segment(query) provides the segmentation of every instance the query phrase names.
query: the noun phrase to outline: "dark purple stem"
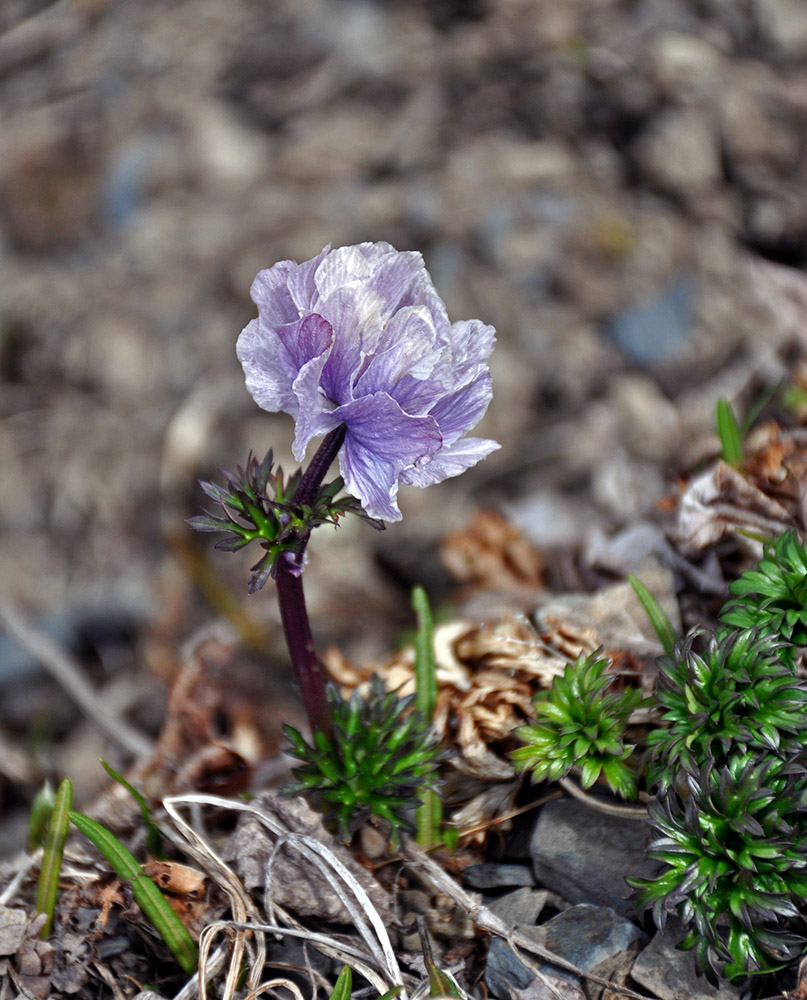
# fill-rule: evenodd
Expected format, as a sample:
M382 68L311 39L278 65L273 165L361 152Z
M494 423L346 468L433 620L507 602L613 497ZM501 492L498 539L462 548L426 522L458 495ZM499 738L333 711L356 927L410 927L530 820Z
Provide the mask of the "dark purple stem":
M306 535L298 552L293 555L284 555L277 561L276 582L282 625L297 681L300 688L312 731L320 730L330 737L332 731L332 717L328 702L324 675L315 650L305 601L302 578L302 559L308 540ZM312 503L332 462L344 441L345 427L341 425L325 437L295 491L293 501L303 504Z

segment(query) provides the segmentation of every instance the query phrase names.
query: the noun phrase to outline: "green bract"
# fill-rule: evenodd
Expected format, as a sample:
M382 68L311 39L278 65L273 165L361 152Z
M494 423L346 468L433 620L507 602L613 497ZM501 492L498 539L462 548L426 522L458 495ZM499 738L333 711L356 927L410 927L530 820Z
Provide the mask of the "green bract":
M624 744L624 731L629 715L643 701L639 690L627 690L619 694L605 692L615 677L605 673L610 661L596 653L588 656L580 655L575 663L567 666L562 677L555 677L550 688L537 694L534 699L536 721L518 729L515 734L526 744L512 752L512 758L518 770L531 769L533 781L556 780L567 775L576 766L581 766L581 783L587 789L602 773L612 789L627 798L634 798L637 790L634 777L626 763L634 747Z
M803 913L807 896L807 788L803 755L797 760L770 759L761 761L752 753L735 756L722 768L710 764L687 775L686 797L673 788L650 808L650 821L660 835L649 847L649 855L665 865L658 877L650 879L630 878L640 906L652 909L656 925L663 928L668 910L674 910L690 929L681 947L694 948L698 967L715 984L719 974L732 979L751 973L773 972L796 957L803 946Z
M802 751L807 745L807 688L781 660L781 645L751 630L732 632L721 630L708 643L703 653L697 653L693 647L701 633L692 632L677 645L673 657L661 658L655 695L661 711L660 722L668 725L650 733L646 742L651 754L648 767L649 783L664 792L684 773L696 771L710 763L722 766L731 755L757 749L774 757L786 757Z
M807 548L793 531L788 531L766 547L764 555L757 568L743 574L730 587L731 592L737 599L729 603L721 613L722 620L728 624L744 628L755 628L771 637L790 643L796 648L784 649L781 655L790 665L794 664L800 650L807 646Z
M283 790L286 795L303 794L310 798L327 819L337 822L339 836L347 841L370 816L389 822L393 845L397 846L400 829L415 831L410 815L421 802L418 791L434 786L438 778L438 768L444 756L430 726L414 707L414 695L402 698L386 690L383 680L374 675L366 699L356 690L347 702L331 687L328 693L333 717L333 738L318 730L314 734L314 746L309 745L297 730L287 724L283 729L291 743L290 754L304 763L293 771L297 781Z
M237 551L256 539L267 552L253 568L247 588L251 594L262 588L269 577L275 574L278 558L284 553L302 554L313 528L325 523L336 524L339 517L347 513L355 513L382 529L384 524L366 516L358 500L347 496L335 498L345 485L340 477L320 487L312 503L298 503L294 498L302 476L302 470L298 470L285 480L281 467L273 472L273 454L270 449L261 463L250 453L245 470L238 466L235 474L225 471L226 488L203 480L200 485L205 494L222 508L224 518L207 513L187 519L188 523L199 532L225 532L228 536L216 543L215 549Z

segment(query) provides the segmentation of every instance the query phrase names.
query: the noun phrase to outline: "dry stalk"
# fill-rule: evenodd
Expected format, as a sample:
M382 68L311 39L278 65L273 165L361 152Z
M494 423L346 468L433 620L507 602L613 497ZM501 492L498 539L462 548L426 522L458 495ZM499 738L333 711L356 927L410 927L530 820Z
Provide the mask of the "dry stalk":
M611 803L588 794L572 780L567 777L558 779L558 784L572 797L596 811L612 816L629 819L647 819L647 806L634 806Z
M246 922L248 917L258 918L254 904L235 873L181 815L177 806L202 802L216 797L196 796L177 796L164 800L164 806L184 838L184 842L178 845L193 857L200 866L223 888L229 899L233 915L237 921ZM231 1000L236 991L246 944L246 934L236 931L222 1000ZM255 989L265 962L265 942L259 934L256 938L256 952L247 980L249 989ZM205 963L200 962L200 974L199 989L202 997L206 997L207 975ZM217 800L229 804L227 799Z
M280 847L293 848L319 869L330 886L338 895L369 951L372 961L364 957L370 981L379 986L380 993L404 981L383 920L360 884L330 849L314 838L288 831L276 820L254 805L210 795L189 794L165 799L165 808L193 849L189 851L202 866L211 865L226 886L231 878L243 893L242 887L232 872L180 815L179 807L184 805L192 808L207 805L251 815L278 839L267 865L267 908L275 911L279 909L271 900L271 867ZM262 925L248 896L239 902L238 910L233 904L233 922L223 922L236 929L242 939L248 925L246 911L248 905L255 928L269 926L278 933L289 933L289 929L276 924ZM263 966L263 961L253 967L249 984L251 990L257 988L254 978ZM383 980L372 969L373 963L385 975ZM401 991L400 998L407 1000L406 993ZM225 994L225 1000L231 1000L231 994ZM261 930L259 939L263 947L263 938ZM309 941L315 939L308 933ZM343 948L337 941L336 948Z
M4 598L0 597L0 627L22 648L39 662L62 687L86 716L93 721L107 737L137 758L149 756L153 749L152 741L120 717L105 704L85 676L80 664L63 648L46 635L33 628Z
M470 920L480 928L496 935L506 941L513 951L539 977L542 973L535 964L518 953L519 947L534 954L555 966L634 1000L648 1000L641 994L578 967L540 945L527 935L517 930L511 930L503 921L452 879L427 853L410 841L405 852L410 861L411 867L430 883L433 888L449 897L465 911Z

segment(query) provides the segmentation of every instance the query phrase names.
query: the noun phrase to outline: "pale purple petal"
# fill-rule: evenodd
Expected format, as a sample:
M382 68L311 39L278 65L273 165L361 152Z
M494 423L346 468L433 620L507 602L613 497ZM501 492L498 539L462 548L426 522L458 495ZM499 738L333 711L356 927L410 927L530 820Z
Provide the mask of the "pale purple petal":
M387 461L366 449L348 436L339 454L340 471L349 493L359 499L365 511L371 516L391 522L400 520L402 516L396 501L398 491L399 475L394 463Z
M492 398L492 381L489 373L485 373L472 382L440 400L429 412L439 425L443 438L444 447L453 443L477 424L484 414Z
M399 309L417 303L422 300L418 294L424 280L428 281L428 275L424 267L422 256L419 252L408 252L398 253L393 251L386 254L376 262L371 284L386 304L386 316L391 316Z
M332 411L334 417L347 426L347 435L364 448L388 459L400 468L418 462L426 456L432 455L440 448L442 437L436 421L428 415L415 416L405 412L393 398L383 391L375 394L364 396Z
M288 290L300 316L315 309L319 295L316 284L315 278L317 270L330 251L330 245L326 245L318 256L300 265L295 265L295 269L288 277Z
M465 381L465 377L475 369L474 374L482 370L487 370L488 360L495 344L495 328L485 324L478 320L456 321L451 328L451 339L454 357L454 364L459 380Z
M296 375L308 361L324 353L332 347L334 336L331 326L325 319L317 314L310 314L303 319L277 329L277 336L283 345L285 358L288 366L288 370Z
M292 388L293 374L288 373L282 344L275 335L261 334L257 318L248 323L238 338L236 349L237 356L245 371L247 389L261 408L270 412L282 412L296 413L296 399Z
M259 309L259 316L262 322L271 326L286 324L299 318L299 312L288 289L289 278L299 266L294 261L280 261L271 268L260 271L254 280L250 290L251 297Z
M372 355L355 383L354 394L358 396L381 391L391 392L396 383L407 375L422 380L432 373L439 358L439 351L435 350L436 335L429 313L424 309L417 307L407 307L396 313L383 331L378 346L378 352Z
M399 476L400 482L410 485L425 487L441 482L446 479L459 475L494 451L501 447L499 443L491 440L478 438L463 438L453 444L443 447L434 458L415 467L404 470Z
M440 448L441 436L435 420L427 416L416 417L405 413L393 399L383 392L370 396L365 396L334 411L332 415L345 424L347 429L346 440L340 459L340 467L348 492L360 499L366 511L372 516L395 520L401 515L390 516L396 511L397 477L402 469L428 458Z
M327 359L327 354L322 354L303 365L293 384L293 390L297 401L296 432L292 450L296 459L300 462L304 458L307 446L312 438L322 436L334 429L341 421L333 417L333 408L326 399L321 387L322 371Z
M314 278L317 290L321 300L327 300L339 289L348 284L369 279L373 276L374 270L372 263L367 259L358 246L333 249L322 261L316 271Z

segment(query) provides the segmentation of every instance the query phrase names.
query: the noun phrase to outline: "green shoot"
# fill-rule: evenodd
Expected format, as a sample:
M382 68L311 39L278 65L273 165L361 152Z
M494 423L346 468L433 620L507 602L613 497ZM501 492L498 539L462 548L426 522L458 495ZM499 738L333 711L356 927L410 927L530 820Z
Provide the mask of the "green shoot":
M429 980L429 998L456 998L456 1000L463 1000L464 995L457 985L452 976L442 970L432 961L427 961L426 964Z
M727 399L721 397L717 403L717 427L721 445L721 454L724 461L735 468L741 466L744 460L744 452L741 433L736 417L730 404Z
M674 627L656 599L640 579L633 574L629 574L628 580L645 611L658 637L667 656L672 657L677 636Z
M47 829L36 899L36 911L47 916L40 933L43 938L47 938L51 933L62 860L69 827L69 814L72 803L73 787L69 779L65 778L59 785Z
M31 852L44 844L48 824L52 814L55 802L55 793L50 781L46 780L36 793L31 806L28 827L27 850Z
M82 834L88 838L110 864L118 878L130 883L134 899L163 939L184 971L192 976L197 970L198 950L189 932L158 887L143 871L141 866L120 840L98 822L87 816L76 812L69 812L69 818Z
M437 697L437 685L433 635L433 618L425 588L416 585L412 593L412 603L417 619L417 631L415 639L415 670L416 706L429 725L433 720ZM420 790L421 803L416 812L417 843L426 850L439 843L442 818L442 801L433 787L426 787Z
M350 967L346 965L341 969L333 990L330 996L330 1000L351 1000L352 984L352 971Z
M159 828L152 818L151 813L143 795L105 761L101 759L100 763L109 776L128 791L139 807L146 832L146 852L156 859L162 859L166 856L162 850L162 836Z

